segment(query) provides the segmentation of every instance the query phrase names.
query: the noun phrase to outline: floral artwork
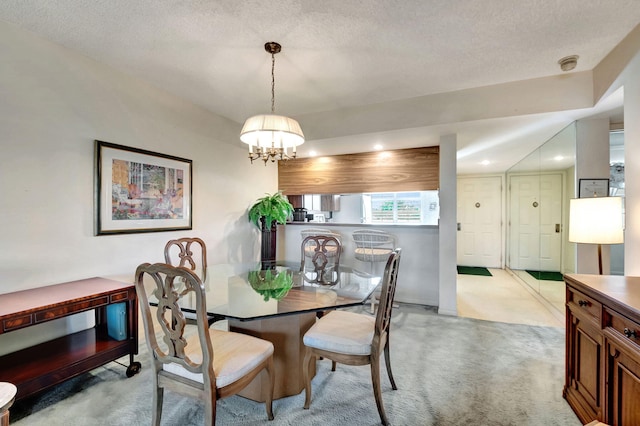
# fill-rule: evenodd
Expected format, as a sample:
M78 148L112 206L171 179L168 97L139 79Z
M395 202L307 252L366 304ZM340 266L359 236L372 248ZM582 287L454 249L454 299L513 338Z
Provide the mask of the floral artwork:
M153 165L114 159L112 168L113 172L112 193L112 220L148 219L175 219L184 217L183 204L184 187L183 189L184 172L180 170Z
M96 140L96 218L96 235L120 233L145 232L191 229L191 160L113 144Z

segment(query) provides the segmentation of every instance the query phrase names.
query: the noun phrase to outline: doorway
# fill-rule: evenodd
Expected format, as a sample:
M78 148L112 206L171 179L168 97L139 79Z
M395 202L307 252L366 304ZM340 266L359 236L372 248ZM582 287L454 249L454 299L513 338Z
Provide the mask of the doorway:
M458 221L457 244L457 265L462 266L470 266L492 268L502 268L502 178L498 176L488 176L486 177L459 177L457 181L457 215Z
M510 217L508 266L513 270L529 270L553 272L561 272L562 262L563 174L515 175L509 176L509 205Z

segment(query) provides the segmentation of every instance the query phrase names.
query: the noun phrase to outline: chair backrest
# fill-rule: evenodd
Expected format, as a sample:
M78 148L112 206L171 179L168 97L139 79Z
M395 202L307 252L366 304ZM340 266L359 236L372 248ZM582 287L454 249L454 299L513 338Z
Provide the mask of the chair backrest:
M395 243L395 237L391 234L385 231L377 230L371 229L373 230L356 230L352 232L352 237L357 246L366 247L374 247L394 245Z
M187 267L197 274L202 282L206 282L207 266L207 260L206 245L202 239L195 237L192 238L186 237L184 238L174 239L167 242L164 249L164 253L165 263L175 266ZM198 271L198 262L201 270ZM196 259L200 260L197 262Z
M181 266L175 267L168 264L159 263L153 264L146 263L139 266L136 271L135 285L139 300L146 340L153 356L155 373L158 374L165 364L174 363L194 374L202 374L205 389L216 385L212 364L214 353L208 330L205 290L200 278L191 270ZM185 350L187 343L185 336L186 319L179 305L180 299L195 295L198 339L200 344L200 349L194 352L192 347L188 352L195 355L189 356ZM158 303L154 321L149 301L147 287L152 287L151 291ZM152 279L145 281L145 276Z
M395 237L391 234L384 231L376 230L355 230L351 235L356 246L355 253L356 259L371 262L381 262L386 261L388 256L395 248Z
M309 259L312 267L312 271L315 275L312 281L328 284L336 283L338 275L333 273L338 272L342 247L340 242L336 237L327 235L315 235L305 237L301 245L301 265L300 269L303 273L309 270L307 267L307 259ZM325 274L331 270L332 277L327 278Z
M300 231L300 234L303 240L309 236L314 236L321 235L332 236L336 238L342 244L342 234L338 233L325 228L307 228Z
M396 248L389 256L386 264L382 281L380 300L376 316L375 335L381 335L387 333L389 328L395 295L399 266L401 255L401 248Z

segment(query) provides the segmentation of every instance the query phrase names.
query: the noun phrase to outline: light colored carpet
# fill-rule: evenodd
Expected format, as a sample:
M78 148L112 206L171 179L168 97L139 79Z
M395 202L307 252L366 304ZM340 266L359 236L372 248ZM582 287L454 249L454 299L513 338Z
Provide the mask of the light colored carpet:
M570 425L582 425L562 397L564 369L564 330L559 328L511 324L437 315L432 308L403 305L395 309L391 332L392 364L398 390L392 391L382 365L383 398L390 422L395 425ZM151 382L147 346L141 346L141 354L136 358L144 365L141 373L127 380L123 366L112 363L69 381L33 399L15 404L11 412L12 425L23 426L149 425L151 420ZM270 425L310 426L315 425L378 425L379 420L372 392L369 367L352 367L339 365L336 372L330 372L330 360L318 361L318 372L313 382L313 398L310 410L303 410L304 392L295 396L274 401L275 420ZM234 396L218 402L218 425L267 425L264 405ZM203 406L193 400L166 391L163 425L202 425Z

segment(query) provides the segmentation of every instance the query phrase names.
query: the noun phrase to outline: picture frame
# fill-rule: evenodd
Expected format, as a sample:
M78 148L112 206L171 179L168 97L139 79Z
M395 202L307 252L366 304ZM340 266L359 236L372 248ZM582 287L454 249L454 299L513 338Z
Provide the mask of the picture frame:
M579 198L605 197L609 196L609 179L579 179Z
M126 146L95 140L95 193L94 200L95 222L95 235L105 235L186 230L192 230L192 160Z

